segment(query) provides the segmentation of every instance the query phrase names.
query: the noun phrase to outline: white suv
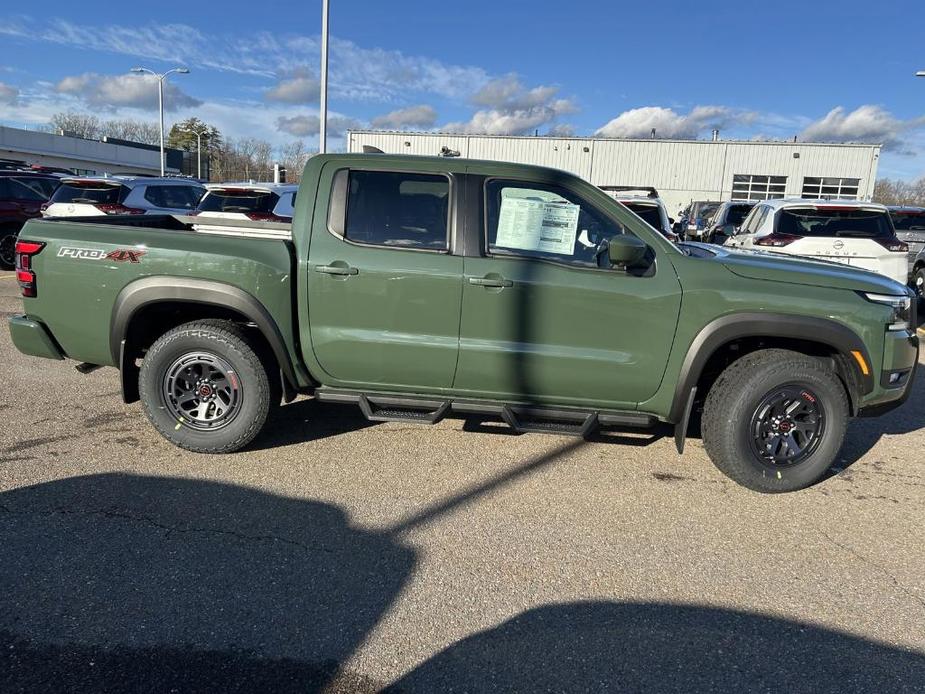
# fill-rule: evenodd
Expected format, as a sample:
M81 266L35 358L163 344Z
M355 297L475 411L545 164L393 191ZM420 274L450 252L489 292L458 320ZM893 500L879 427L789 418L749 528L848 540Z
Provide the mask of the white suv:
M115 215L165 214L188 214L195 209L206 189L200 184L189 179L115 176L111 177L65 177L48 202L41 208L44 217L65 217Z
M854 200L815 200L790 198L770 200L758 203L744 220L740 228L725 242L726 246L783 253L845 264L879 273L904 284L907 280L907 245L897 238L888 210L884 205Z
M202 199L198 207L198 216L231 219L288 223L292 220L298 185L292 184L252 183L225 183L221 184L208 184L206 194Z
M648 186L619 186L605 185L599 187L637 215L643 220L673 242L679 241L679 236L672 231L673 219L669 217L666 206L659 197L656 188ZM645 191L646 195L630 194L634 191Z

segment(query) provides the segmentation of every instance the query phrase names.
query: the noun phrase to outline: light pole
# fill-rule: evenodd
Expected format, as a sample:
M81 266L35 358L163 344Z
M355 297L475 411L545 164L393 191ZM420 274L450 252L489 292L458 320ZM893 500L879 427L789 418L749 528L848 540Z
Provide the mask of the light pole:
M925 70L921 70L916 72L916 76L919 77L925 77Z
M319 153L326 153L327 93L328 69L328 36L329 14L329 0L322 0L321 55L320 86L320 117L319 140Z
M162 74L156 72L147 68L141 67L135 67L131 69L131 73L145 73L154 76L158 81L159 110L160 124L159 132L160 136L160 174L163 178L165 174L165 158L164 135L164 81L171 73L187 74L191 71L185 67L176 67Z
M187 129L185 132L196 135L197 139L197 178L201 180L202 179L201 160L201 136L209 131L207 130L201 130Z

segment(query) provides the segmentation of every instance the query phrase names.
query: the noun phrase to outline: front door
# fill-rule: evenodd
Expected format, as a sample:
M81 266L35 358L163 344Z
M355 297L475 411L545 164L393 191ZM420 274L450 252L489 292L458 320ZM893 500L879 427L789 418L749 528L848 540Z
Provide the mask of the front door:
M345 169L338 173L331 196L343 196L331 204L343 213L338 223L315 217L307 268L308 305L312 356L326 376L326 385L386 390L434 391L450 387L457 362L461 290L462 258L450 254L452 178L444 174Z
M681 287L668 259L654 259L648 273L611 268L599 259L607 247L601 242L625 231L619 222L564 186L495 179L485 182L485 251L482 256L465 258L459 364L453 391L496 399L617 408L631 407L653 395L660 385L670 351L680 307Z

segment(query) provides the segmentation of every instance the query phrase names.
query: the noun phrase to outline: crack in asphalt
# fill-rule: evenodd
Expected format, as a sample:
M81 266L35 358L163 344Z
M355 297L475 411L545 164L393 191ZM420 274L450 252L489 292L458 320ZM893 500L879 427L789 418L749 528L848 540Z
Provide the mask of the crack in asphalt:
M820 531L822 536L832 544L838 547L862 563L877 570L891 580L895 587L902 593L916 602L925 610L925 598L920 597L905 586L892 574L881 566L871 561L866 557L847 545L835 539L824 531Z
M95 516L100 516L111 519L124 520L147 525L164 531L168 537L172 533L198 533L230 536L242 541L265 543L269 542L280 543L296 547L308 553L315 551L330 553L335 551L327 547L299 542L299 541L273 535L250 535L235 531L201 527L185 527L171 526L160 522L148 516L138 516L128 513L111 510L98 509L80 510L65 508L60 508L40 510L15 510L0 504L0 511L7 514L24 516L33 515L69 515L90 517Z

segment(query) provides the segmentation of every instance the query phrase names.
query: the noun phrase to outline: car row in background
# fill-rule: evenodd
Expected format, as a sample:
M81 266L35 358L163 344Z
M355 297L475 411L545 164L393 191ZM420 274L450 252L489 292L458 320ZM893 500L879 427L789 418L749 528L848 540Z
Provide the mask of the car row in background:
M908 256L909 262L910 284L916 292L920 300L925 304L925 207L891 206L889 210L897 236L909 246Z
M673 225L674 232L682 239L698 241L704 240L705 233L711 216L722 203L718 201L692 201L682 212L678 220Z
M672 229L674 220L668 216L667 208L660 198L656 188L649 186L605 185L599 187L641 218L652 227L663 234L667 238L675 243L681 239Z
M60 177L54 174L12 169L0 170L0 269L9 270L13 268L15 257L15 244L18 233L25 221L41 216L41 207L59 185Z
M111 177L65 177L42 209L44 217L81 217L107 215L177 214L188 214L196 209L206 190L204 186L195 181L171 178L115 176Z

